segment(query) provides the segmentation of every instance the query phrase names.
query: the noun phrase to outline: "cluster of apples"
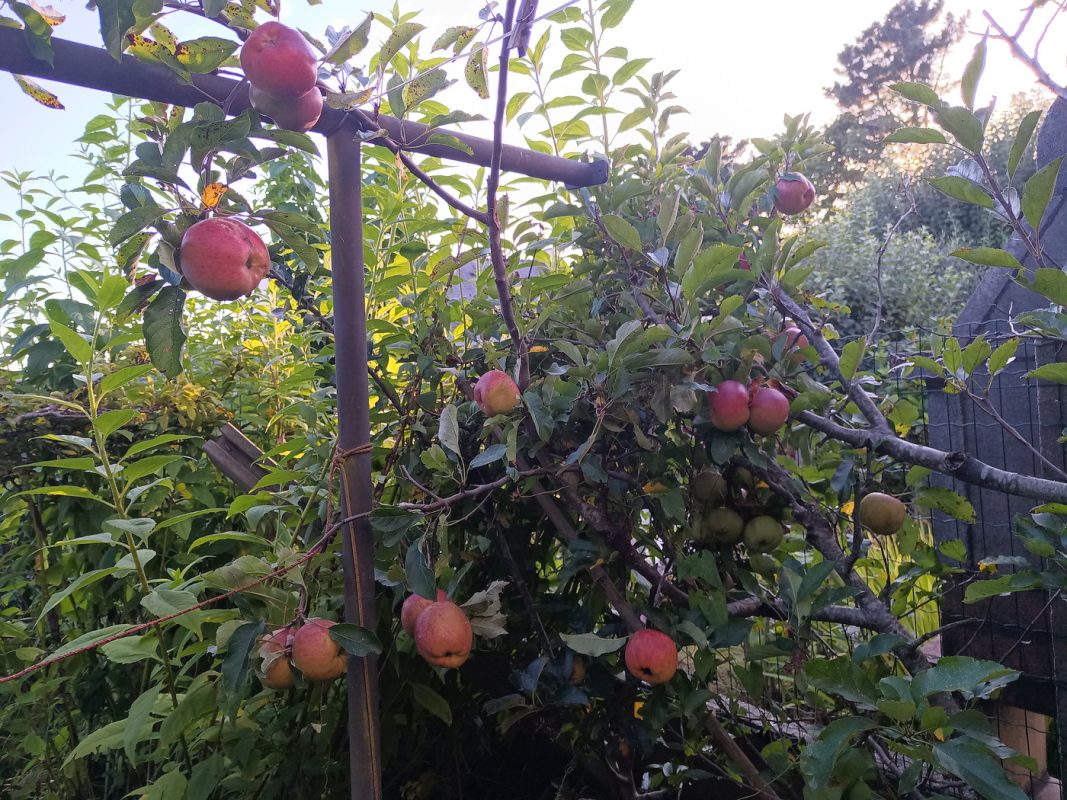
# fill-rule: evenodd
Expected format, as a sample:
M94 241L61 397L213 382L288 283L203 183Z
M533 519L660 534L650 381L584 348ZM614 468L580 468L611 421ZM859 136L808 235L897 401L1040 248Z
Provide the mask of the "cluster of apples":
M708 467L695 474L690 484L690 491L693 503L691 533L693 540L700 544L715 546L730 546L743 542L749 551L759 553L770 553L780 545L784 537L784 527L777 518L765 513L759 513L746 520L738 511L726 505L729 498L729 486L723 475ZM751 474L739 475L742 471L738 469L736 479L739 483L752 484Z
M250 84L249 99L256 110L271 118L278 126L289 130L303 132L312 128L320 117L323 107L323 97L317 86L317 57L302 34L298 31L275 21L269 21L256 28L242 46L240 60L246 77Z
M713 426L724 432L737 431L746 425L755 434L770 435L778 431L787 421L790 411L790 402L783 392L772 386L755 382L749 387L736 380L725 380L717 385L708 398L709 418Z
M260 638L259 654L262 660L260 670L261 681L265 687L278 690L292 688L296 680L294 669L298 670L307 682L320 682L332 680L344 674L347 666L347 655L338 643L331 638L329 630L335 623L329 619L309 618L300 626L288 625Z
M418 653L431 665L449 668L457 668L467 661L471 651L473 642L473 632L471 624L464 611L447 597L443 590L438 590L436 602L413 593L405 599L401 609L401 623L404 630L413 637Z

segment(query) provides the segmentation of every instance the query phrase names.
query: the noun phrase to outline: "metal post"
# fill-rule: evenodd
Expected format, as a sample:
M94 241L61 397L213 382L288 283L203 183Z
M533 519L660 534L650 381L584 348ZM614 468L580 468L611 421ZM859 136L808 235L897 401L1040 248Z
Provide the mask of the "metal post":
M363 253L360 144L348 129L343 128L327 139L335 345L335 363L339 454L370 442L370 426L366 312ZM348 668L348 719L351 800L382 800L377 655L362 657L350 657ZM374 554L374 541L368 518L352 522L342 530L344 570L345 620L365 628L376 629ZM345 457L340 468L342 506L347 517L372 511L371 454L361 453Z

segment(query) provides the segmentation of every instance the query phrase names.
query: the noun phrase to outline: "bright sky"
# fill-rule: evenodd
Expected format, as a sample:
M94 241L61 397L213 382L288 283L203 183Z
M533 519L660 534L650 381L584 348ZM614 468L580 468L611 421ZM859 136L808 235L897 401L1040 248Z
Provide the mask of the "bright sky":
M653 57L648 72L681 68L672 86L679 103L691 110L689 117L675 117L675 129L689 131L697 140L715 132L741 136L771 136L780 129L783 114L811 111L814 123L828 122L834 115L834 107L822 91L835 80L836 53L892 7L895 0L811 0L799 5L793 0L718 0L636 0L629 17L614 33L612 43L629 47L631 57ZM7 109L7 123L0 127L0 170L67 171L73 164L64 158L87 120L102 110L100 94L67 86L54 86L68 110L61 112L45 109L23 95L11 79L0 73L0 107ZM329 23L337 27L358 22L367 11L391 8L393 0L326 0L314 8L299 0L286 0L284 21L320 34ZM1013 92L1027 91L1036 85L1031 73L1013 60L1003 43L992 43L982 94L1006 100ZM474 21L482 0L401 0L404 9L426 9L419 18L433 35L451 25ZM988 9L1008 30L1016 27L1024 0L947 0L947 9L957 14L970 12L969 30L978 34L986 28L981 12ZM86 11L84 0L51 0L51 4L68 17L56 35L99 45L95 12ZM1047 68L1060 80L1067 80L1062 54L1067 48L1067 17L1049 35L1043 46ZM947 69L958 76L976 40L970 35ZM490 116L491 106L480 107L471 93L465 93L463 108ZM12 200L10 191L0 185L0 211L10 211ZM541 11L557 6L562 0L540 0ZM510 130L508 139L522 143L517 130ZM206 25L198 31L218 33L218 26ZM187 38L198 34L196 27L182 30Z

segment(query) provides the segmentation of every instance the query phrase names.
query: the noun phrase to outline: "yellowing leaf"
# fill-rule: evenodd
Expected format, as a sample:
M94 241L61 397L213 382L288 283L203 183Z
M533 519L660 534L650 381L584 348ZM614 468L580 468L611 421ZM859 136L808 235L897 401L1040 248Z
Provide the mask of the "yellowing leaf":
M543 345L535 345L529 348L529 352L532 354L539 353L543 353L548 351L547 347Z
M645 494L660 494L668 491L668 487L660 481L649 481L642 487Z
M346 92L342 93L327 91L325 97L327 105L333 108L346 111L351 110L367 102L372 95L374 90L372 86L357 92Z
M215 208L228 189L227 185L219 183L211 183L206 186L201 193L201 200L206 208Z
M946 739L946 734L942 728L938 728L933 731L934 738L943 743Z
M645 704L644 702L635 702L633 712L635 719L643 719L642 713L641 713Z
M33 0L29 0L29 4L51 27L55 27L65 22L66 16L51 6L42 6Z
M998 571L998 565L984 560L979 562L979 568L980 572L985 573L996 574Z
M855 505L853 500L849 500L842 504L841 509L842 513L850 517L852 516L854 509L854 505Z
M47 91L37 83L21 75L14 75L12 76L23 92L31 97L45 107L60 110L65 108L56 95Z
M473 49L467 61L464 71L464 75L467 82L482 99L488 99L490 95L488 88L487 76L488 70L488 49L482 44Z

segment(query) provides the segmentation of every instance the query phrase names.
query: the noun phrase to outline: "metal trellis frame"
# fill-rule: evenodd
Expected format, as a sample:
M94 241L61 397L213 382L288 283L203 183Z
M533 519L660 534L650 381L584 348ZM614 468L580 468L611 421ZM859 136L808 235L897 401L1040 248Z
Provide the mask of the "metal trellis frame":
M456 138L467 150L438 143L424 144L431 130L427 126L382 115L373 119L373 129L357 115L326 107L313 131L327 136L335 339L339 433L338 452L343 453L370 442L367 335L362 238L361 133L380 128L405 151L488 167L495 147L491 140L447 130L433 130ZM52 65L34 58L20 29L0 27L0 70L136 98L187 107L203 102L213 102L234 115L249 108L247 90L239 81L217 75L194 75L191 83L183 83L165 66L146 63L124 54L118 61L103 49L52 37L54 60ZM382 796L379 730L379 693L376 655L349 658L348 674L348 719L350 774L351 800L380 800ZM368 519L364 517L346 526L342 532L345 585L345 620L371 630L376 626L374 596L374 542ZM502 149L502 170L579 187L606 182L609 168L605 160L577 161L506 145ZM341 466L342 506L347 519L372 510L371 453L359 451L344 459Z

